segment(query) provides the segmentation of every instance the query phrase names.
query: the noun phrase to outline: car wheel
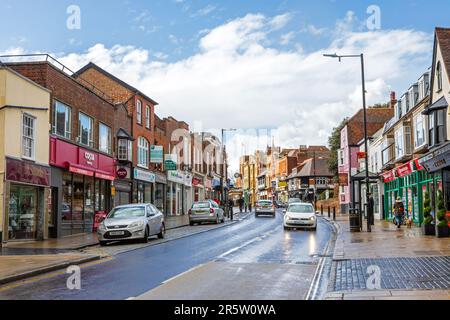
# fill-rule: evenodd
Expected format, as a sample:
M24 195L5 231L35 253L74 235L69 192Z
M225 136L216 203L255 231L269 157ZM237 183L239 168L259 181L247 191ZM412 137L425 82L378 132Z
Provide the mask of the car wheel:
M220 217L216 216L215 224L217 224L215 225L219 224L219 218Z
M289 229L291 228L289 228L285 226L284 225L284 230L287 231L291 230Z
M222 224L225 223L225 218L223 217L221 221Z
M190 226L194 226L194 222L190 222L189 224Z
M165 223L161 224L160 233L158 234L158 238L160 239L164 239L166 231L165 228L165 224L163 224Z
M143 240L142 238L142 243L148 243L149 233L149 229L147 225L145 232Z
M102 245L102 247L107 245L109 243L106 241L99 241L100 245L101 247Z

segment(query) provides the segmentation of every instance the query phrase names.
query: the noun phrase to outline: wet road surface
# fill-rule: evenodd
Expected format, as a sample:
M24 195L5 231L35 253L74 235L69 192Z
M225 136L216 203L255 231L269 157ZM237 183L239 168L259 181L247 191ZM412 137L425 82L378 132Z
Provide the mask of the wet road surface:
M320 220L317 231L284 231L282 227L283 214L279 211L276 218L262 217L256 218L252 215L247 219L233 225L180 239L116 255L113 259L104 262L81 267L81 290L68 290L66 284L69 276L61 272L53 276L36 278L23 284L14 284L0 287L0 299L79 299L83 300L122 299L137 297L158 287L168 280L201 265L226 263L231 273L234 267L241 268L247 266L257 270L259 264L269 276L271 272L280 273L282 269L292 266L304 266L303 271L295 271L298 273L305 272L303 279L310 282L312 275L319 260L332 235L332 228L326 223ZM208 277L201 279L204 286L208 286ZM292 286L296 286L296 282L290 282ZM211 283L213 288L217 283Z

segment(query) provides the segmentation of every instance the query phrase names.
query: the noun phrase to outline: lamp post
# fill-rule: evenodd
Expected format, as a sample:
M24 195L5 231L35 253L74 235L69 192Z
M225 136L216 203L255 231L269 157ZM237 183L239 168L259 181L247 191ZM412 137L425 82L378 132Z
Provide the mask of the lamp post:
M368 207L369 203L369 196L370 190L369 192L370 180L369 176L368 153L368 144L367 121L366 93L365 82L365 75L364 58L364 54L362 53L358 55L339 55L335 54L324 54L324 57L337 58L341 62L343 58L360 58L361 63L362 85L363 106L364 128L364 133L365 155L365 171L366 193L366 200L367 222L367 231L371 233L371 217L369 217Z
M221 129L221 136L222 134L221 145L222 143L221 150L222 155L221 158L222 162L221 179L220 184L221 182L221 201L225 209L226 214L228 217L228 206L229 205L225 204L224 188L225 162L224 160L225 156L225 151L224 149L225 143L224 141L226 132L230 132L237 131L237 129Z

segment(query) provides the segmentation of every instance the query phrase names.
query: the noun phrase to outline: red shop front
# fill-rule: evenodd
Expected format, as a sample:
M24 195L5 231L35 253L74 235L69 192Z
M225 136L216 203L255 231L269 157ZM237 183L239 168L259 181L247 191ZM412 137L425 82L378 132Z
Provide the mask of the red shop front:
M53 137L50 137L50 164L52 167L52 210L59 213L54 215L58 221L53 221L59 231L55 232L55 236L62 237L76 234L93 232L95 216L104 214L110 211L112 203L111 194L111 183L115 178L115 162L113 158L108 156Z

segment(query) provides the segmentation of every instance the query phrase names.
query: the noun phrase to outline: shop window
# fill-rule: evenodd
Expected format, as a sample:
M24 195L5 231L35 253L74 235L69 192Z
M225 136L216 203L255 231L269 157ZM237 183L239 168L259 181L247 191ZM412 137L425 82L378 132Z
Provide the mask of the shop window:
M111 149L111 137L112 139L111 132L111 128L108 126L100 122L99 127L99 150L106 153L110 154L112 150Z
M35 239L37 234L37 223L38 201L38 188L27 186L21 186L12 184L11 186L9 204L9 216L8 235L10 240L14 240Z
M84 222L84 232L92 232L92 228L94 220L94 215L95 211L94 206L95 203L94 198L95 194L94 187L94 178L86 176L84 178L84 214L83 218Z
M58 101L55 101L53 110L52 129L53 134L69 139L71 138L71 108L68 106Z
M78 142L84 145L91 147L93 147L93 119L85 114L80 112L79 115L79 133Z
M33 160L35 156L35 123L36 119L32 116L27 114L23 114L22 123L22 155L24 158Z
M61 214L61 218L63 222L66 221L71 221L72 219L72 195L73 191L72 186L72 174L70 173L65 172L63 175L62 190L62 199L61 208L62 206Z

